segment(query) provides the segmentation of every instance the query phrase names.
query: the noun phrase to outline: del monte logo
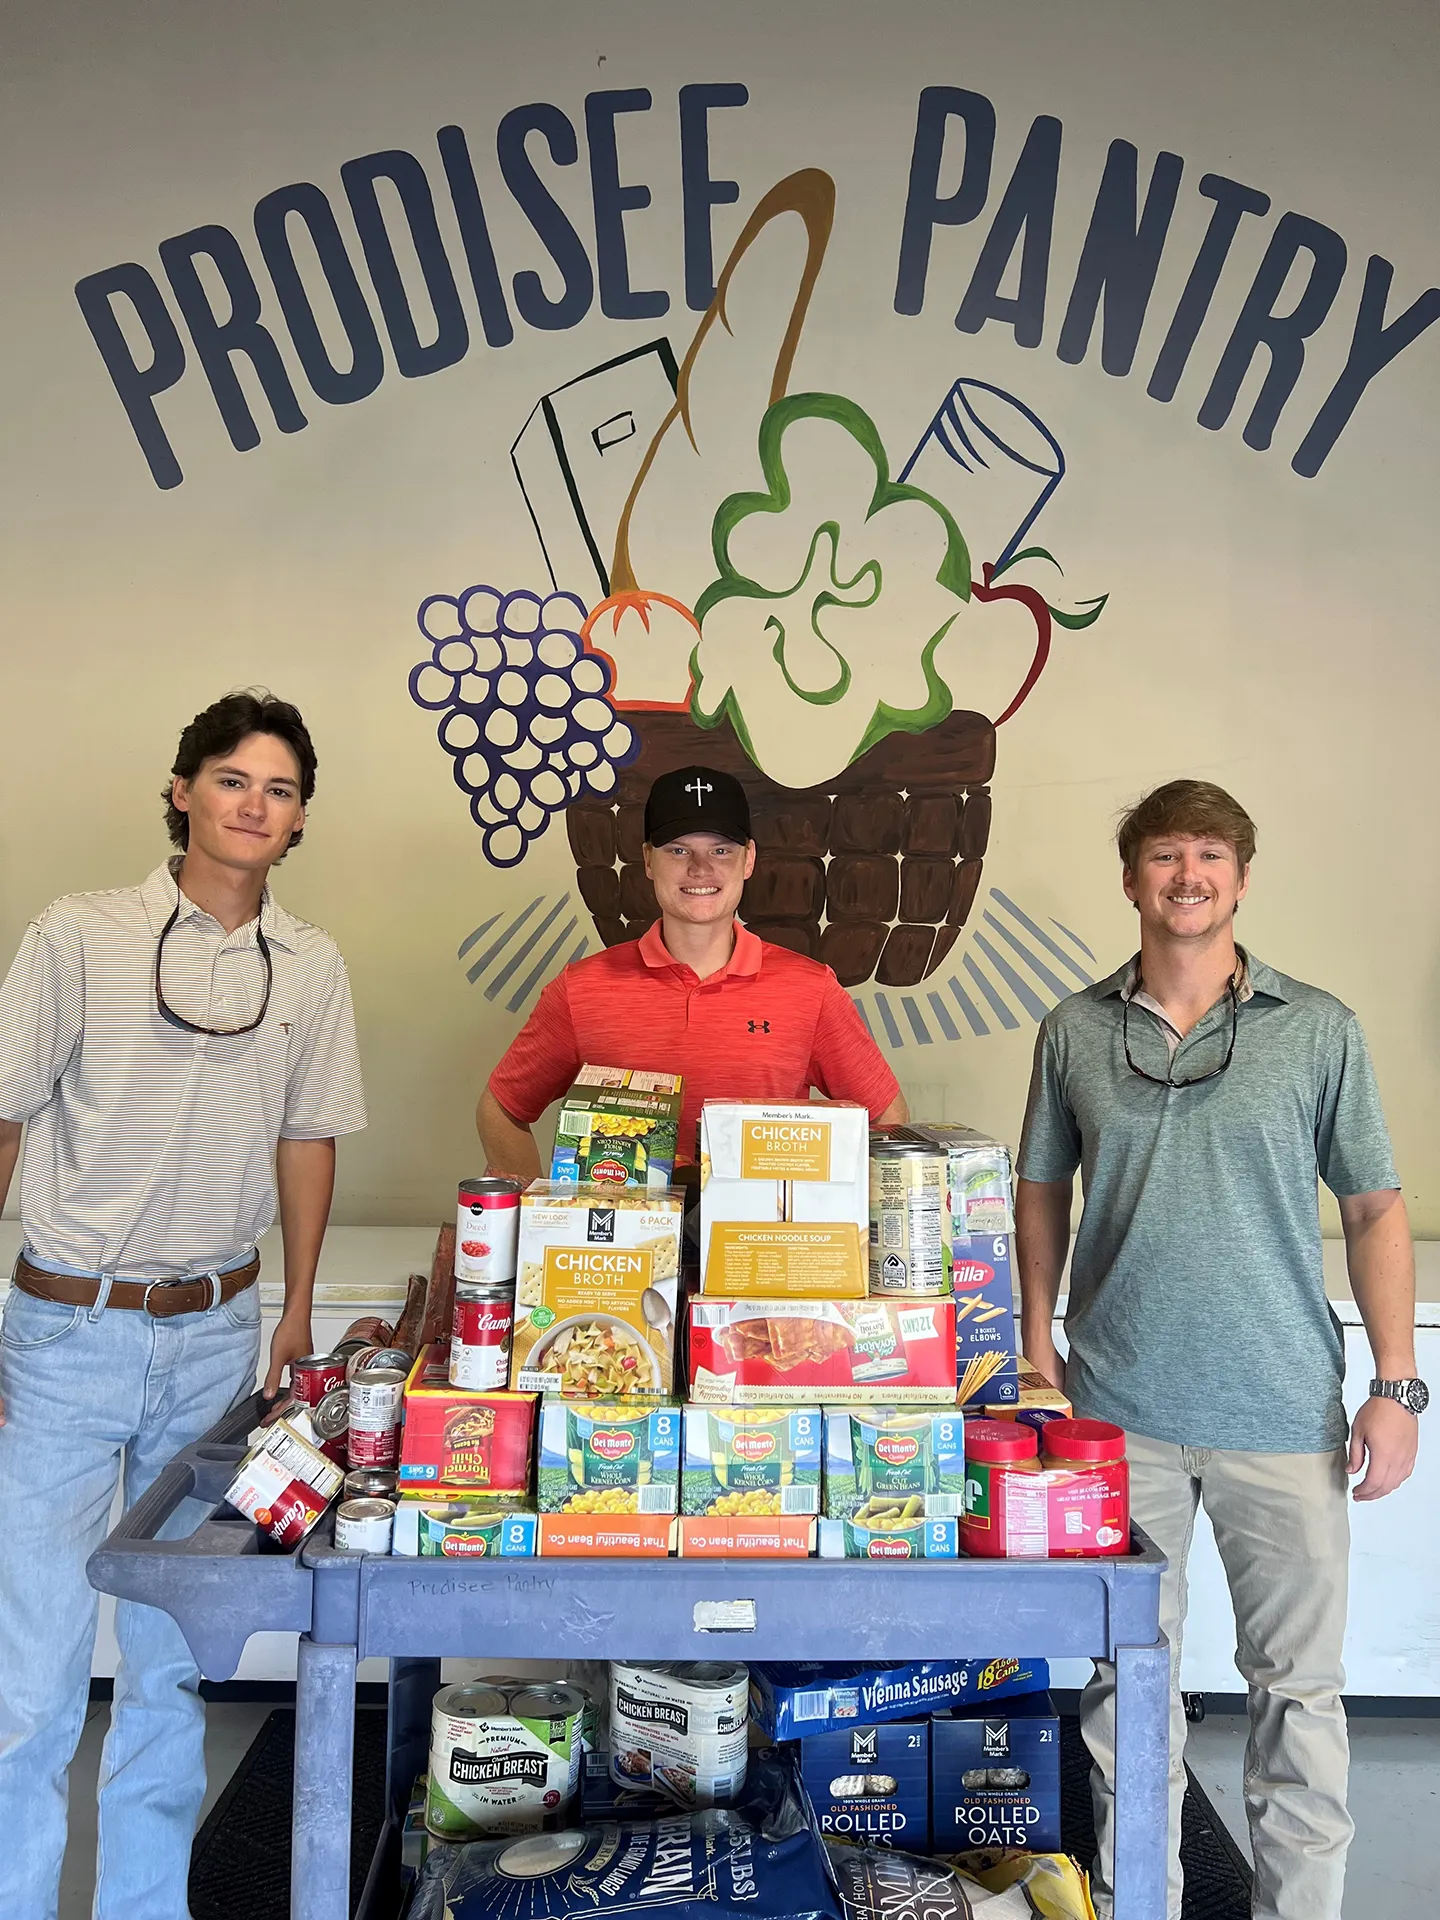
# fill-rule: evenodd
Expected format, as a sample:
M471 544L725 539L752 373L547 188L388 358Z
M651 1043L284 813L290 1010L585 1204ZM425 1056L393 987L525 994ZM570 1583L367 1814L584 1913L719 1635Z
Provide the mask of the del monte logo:
M735 1432L732 1443L733 1449L739 1458L748 1462L759 1462L768 1458L776 1451L777 1437L773 1433L753 1430L741 1429Z
M608 1462L616 1462L626 1457L636 1448L635 1436L629 1431L617 1429L603 1429L592 1432L588 1443L591 1451L600 1458Z
M875 1441L874 1450L878 1459L892 1467L908 1464L918 1456L920 1450L918 1437L903 1435L880 1435Z

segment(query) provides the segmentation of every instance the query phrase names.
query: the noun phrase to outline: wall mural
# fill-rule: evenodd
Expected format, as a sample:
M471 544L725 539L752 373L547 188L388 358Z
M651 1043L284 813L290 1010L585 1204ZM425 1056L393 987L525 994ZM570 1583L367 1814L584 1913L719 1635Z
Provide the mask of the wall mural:
M1104 594L1067 611L1020 575L1059 564L1043 547L1022 544L1066 470L1060 441L1022 401L981 380L958 378L898 467L861 403L844 395L791 390L796 357L834 223L836 186L828 174L809 168L780 181L751 212L681 362L662 338L574 377L538 400L510 450L549 584L428 595L417 616L430 653L410 673L411 698L440 717L436 731L494 867L512 868L563 813L584 906L606 945L637 937L656 917L641 857L644 794L658 773L701 760L738 776L750 794L759 856L742 911L761 936L824 961L846 986L914 987L940 970L975 905L987 848L997 731L1031 695L1047 663L1054 625L1078 631L1100 617ZM789 215L795 285L779 339L745 338L746 372L764 375L764 411L748 413L727 366L705 352L717 326L733 342L727 301L757 236ZM964 621L1008 600L1033 619L1033 651L995 717L969 706ZM916 1040L990 1030L972 997L952 978L953 1006L931 993L931 1021L904 1002ZM558 957L572 918L524 980L533 986ZM873 1015L904 1044L883 995Z

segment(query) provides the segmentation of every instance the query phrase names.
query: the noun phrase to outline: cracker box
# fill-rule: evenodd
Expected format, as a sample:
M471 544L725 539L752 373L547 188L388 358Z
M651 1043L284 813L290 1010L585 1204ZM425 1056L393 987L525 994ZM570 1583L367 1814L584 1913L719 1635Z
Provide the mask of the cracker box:
M1037 1693L1000 1707L964 1708L931 1721L932 1799L931 1848L937 1853L1003 1848L1049 1853L1060 1849L1060 1755L1058 1718L1049 1693Z
M863 1107L840 1104L706 1101L701 1114L701 1267L703 1291L725 1297L862 1298L868 1287L868 1114Z
M683 1413L678 1406L629 1401L599 1403L558 1400L545 1401L540 1411L538 1497L541 1514L673 1516L677 1511Z
M865 1404L873 1401L954 1404L954 1307L950 1301L875 1299L827 1301L697 1298L690 1303L689 1342L690 1399L696 1403L758 1406L823 1402Z
M669 1397L674 1386L674 1325L684 1196L670 1189L632 1189L535 1181L521 1196L516 1304L510 1379L511 1388L589 1400L639 1396Z
M909 1130L944 1150L948 1155L951 1238L945 1254L956 1304L957 1398L969 1407L1014 1406L1018 1399L1012 1264L1014 1217L1011 1154L1005 1143L972 1128L943 1123L911 1122Z
M536 1403L535 1395L502 1391L478 1392L451 1387L448 1377L448 1342L439 1342L422 1349L406 1383L398 1481L400 1489L446 1489L524 1493L529 1487Z
M686 1407L680 1543L681 1556L807 1557L814 1551L822 1472L823 1416L818 1407L712 1408L694 1405Z
M964 1418L957 1409L934 1411L909 1407L831 1408L826 1417L825 1525L821 1528L822 1556L858 1558L953 1558L959 1546L956 1522L964 1507Z
M586 1064L563 1099L557 1122L550 1176L556 1182L664 1189L669 1186L675 1161L683 1092L682 1078L679 1074Z
M925 1719L851 1726L803 1738L799 1744L800 1774L820 1831L828 1840L928 1852L930 1817L929 1724Z
M752 1718L771 1739L786 1740L860 1723L907 1718L960 1706L979 1705L1049 1688L1049 1669L1045 1660L989 1659L950 1660L872 1665L832 1662L750 1663Z
M537 1528L533 1502L522 1494L432 1493L403 1492L397 1502L392 1534L391 1554L409 1557L456 1559L530 1557L537 1551Z

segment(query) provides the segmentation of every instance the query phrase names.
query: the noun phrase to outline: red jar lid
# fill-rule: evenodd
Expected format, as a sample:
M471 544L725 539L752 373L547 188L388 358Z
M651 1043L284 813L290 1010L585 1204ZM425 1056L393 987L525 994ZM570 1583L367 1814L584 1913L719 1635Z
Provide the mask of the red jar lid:
M1126 1436L1124 1430L1109 1422L1087 1419L1051 1421L1044 1429L1043 1436L1046 1455L1058 1459L1100 1464L1122 1461L1126 1455Z
M1002 1464L1036 1458L1039 1450L1038 1436L1033 1428L1012 1422L981 1420L967 1420L965 1424L965 1452L968 1459L980 1462Z

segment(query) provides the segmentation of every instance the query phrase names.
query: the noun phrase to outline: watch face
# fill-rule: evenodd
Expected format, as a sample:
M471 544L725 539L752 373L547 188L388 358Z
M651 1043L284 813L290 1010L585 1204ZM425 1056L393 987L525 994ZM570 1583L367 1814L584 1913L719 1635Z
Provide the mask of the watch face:
M1411 1380L1406 1384L1405 1395L1405 1403L1414 1414L1419 1415L1425 1411L1429 1403L1429 1392L1425 1383L1419 1380Z

